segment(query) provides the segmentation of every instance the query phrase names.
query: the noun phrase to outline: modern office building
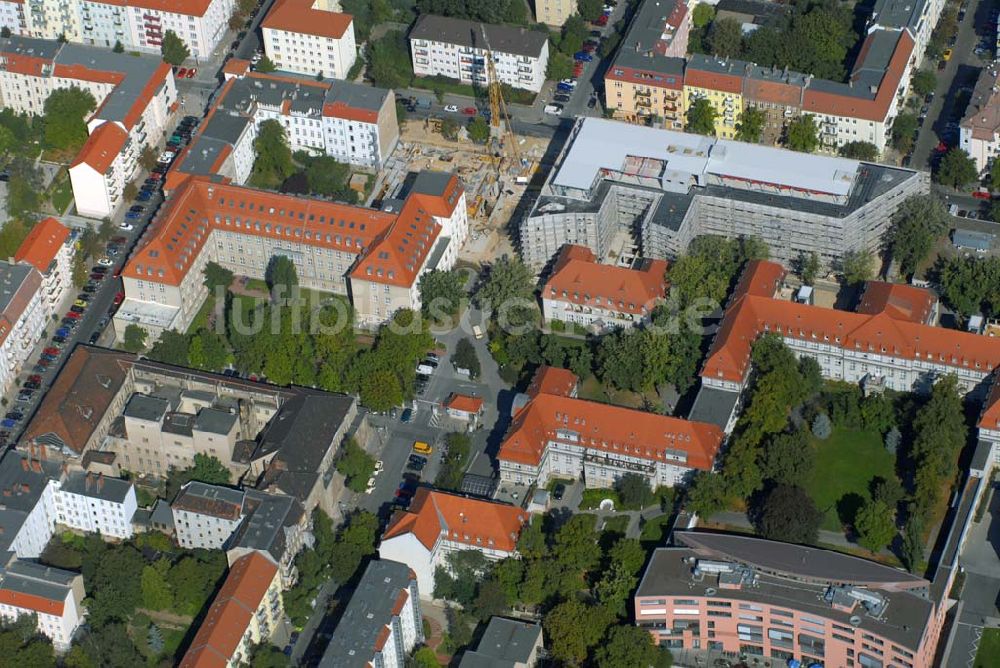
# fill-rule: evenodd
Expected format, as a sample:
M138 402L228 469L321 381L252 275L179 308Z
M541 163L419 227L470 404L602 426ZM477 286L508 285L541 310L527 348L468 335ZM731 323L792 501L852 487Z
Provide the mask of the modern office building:
M75 236L55 218L47 217L37 222L25 238L14 255L14 262L21 264L31 264L42 276L41 290L43 294L43 304L49 315L56 315L63 300L73 287L72 276L73 258L75 254Z
M399 133L394 98L391 91L337 80L324 81L296 76L247 72L238 76L229 76L190 144L182 150L165 179L165 191L174 191L190 175L210 176L239 185L245 184L250 175L256 155L254 145L261 122L275 120L282 124L291 151L303 150L315 155L327 155L343 163L375 170L380 169L398 144Z
M255 645L268 642L284 617L281 582L278 566L265 553L254 551L241 557L231 564L223 584L179 665L183 668L212 668L244 665L248 663Z
M790 664L873 668L883 666L931 668L947 604L938 602L931 581L907 572L853 556L817 548L776 542L749 536L691 532L675 532L676 547L657 548L647 566L633 600L636 625L650 631L656 643L670 648L685 665L710 665L713 660L737 655Z
M609 487L625 473L634 473L645 477L652 488L675 485L687 480L695 470L711 470L723 439L723 432L718 426L577 398L575 389L580 380L565 370L550 378L550 368L541 366L526 396L515 400L513 419L497 455L501 481L515 484L544 486L552 478L571 478L583 480L587 487Z
M515 554L517 539L524 524L530 520L528 514L518 507L492 501L462 496L421 487L417 491L408 510L396 512L382 536L379 552L380 558L395 560L407 565L415 575L422 597L434 598L434 572L437 567L449 568L448 556L457 551L478 550L490 561L499 560Z
M464 190L457 176L422 171L413 182L403 200L386 201L386 211L279 194L222 184L209 177L188 177L153 220L122 273L126 297L113 320L120 337L130 323L145 328L153 341L165 329L187 330L208 294L202 276L205 265L211 260L241 275L263 277L270 260L278 254L294 261L301 287L350 296L358 324L373 327L390 319L400 309L420 309L419 278L426 270L451 270L469 231Z
M483 86L487 83L486 60L487 49L492 51L497 76L501 82L514 87L538 93L544 84L549 55L548 36L547 32L520 27L488 24L427 14L421 14L408 35L414 73L418 76L442 76L457 80L461 83Z
M280 71L309 76L336 79L346 79L358 56L355 41L353 16L339 12L339 6L326 0L282 0L274 5L261 23L264 52Z
M662 260L636 260L633 266L599 264L591 249L568 244L561 249L551 274L541 291L542 313L547 322L557 321L574 324L594 331L603 332L618 328L638 326L649 322L653 310L666 296L667 285L665 276L668 264Z
M419 586L415 574L406 564L382 558L370 561L330 638L329 643L318 665L322 668L367 668L374 665L383 668L404 668L411 652L424 638Z
M959 126L959 145L974 161L980 173L988 169L997 155L1000 144L1000 67L996 62L981 70L963 118Z
M103 218L112 216L122 204L125 185L134 178L141 150L160 139L177 96L171 67L158 57L113 52L109 49L63 43L54 39L0 38L0 105L16 112L39 116L43 114L45 102L54 90L77 87L92 93L97 105L86 121L89 137L71 165L69 170L78 214L89 217Z
M648 258L672 258L684 252L695 236L710 234L732 238L754 236L767 243L772 257L788 265L804 253L816 252L824 266L837 266L847 251L871 252L880 248L894 213L908 196L929 192L928 175L913 170L820 155L814 155L595 118L579 118L531 212L521 221L519 245L522 258L535 269L546 265L566 243L588 247L600 261L609 257L617 233L638 231L642 255Z
M125 50L159 54L163 38L167 31L173 31L188 47L193 58L208 58L224 36L235 7L235 0L195 0L167 3L160 0L130 0L126 2L102 0L0 0L0 22L14 34L53 40L58 39L110 49L120 43Z
M75 634L83 622L84 614L83 600L85 596L83 578L81 574L18 559L0 569L0 620L10 624L23 615L35 615L37 632L51 639L54 650L61 653L68 650Z

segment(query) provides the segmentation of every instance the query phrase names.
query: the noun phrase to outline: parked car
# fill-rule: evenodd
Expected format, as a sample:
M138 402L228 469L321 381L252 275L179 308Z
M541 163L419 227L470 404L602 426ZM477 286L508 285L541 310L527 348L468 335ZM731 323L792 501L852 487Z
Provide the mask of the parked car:
M554 103L545 105L543 112L550 115L555 115L557 116L561 114L563 110L563 106L560 104Z
M44 373L48 371L49 363L43 360L39 360L39 362L34 365L32 369L35 373Z
M80 319L82 316L82 314L71 310L66 313L64 317L76 320Z
M69 329L65 328L60 328L56 331L56 335L62 337L68 337L71 333Z
M410 408L406 408L402 413L400 419L404 423L408 423L412 422L413 418L413 410Z
M554 101L561 103L566 103L570 101L571 97L564 93L557 93L554 97Z
M177 78L181 78L185 77L187 72L187 68L181 67L175 70L175 77Z
M119 225L119 229L126 231L130 231L134 229L134 225L126 221L124 221ZM133 220L138 220L142 218L142 214L126 214L126 218ZM119 252L114 248L114 252L109 254L115 255Z
M5 418L10 419L19 420L23 418L23 413L17 410L13 410L5 413ZM37 378L40 382L41 378L40 374L32 377Z
M33 391L29 390L22 390L18 393L17 400L20 403L26 403L30 401L34 393Z
M153 196L153 192L149 191L143 191L145 192L140 192L136 199L137 201L142 202L147 202L151 200Z
M589 53L585 51L580 51L574 54L574 60L579 61L585 62L589 62L593 60L593 56Z
M121 304L125 298L125 294L122 290L116 293L116 294L113 300L113 304L117 306Z
M43 353L48 354L58 355L61 351L57 348L53 347L47 347L43 349Z
M74 313L82 314L85 310L85 308L81 306L75 304L70 307L70 311Z
M474 107L467 107L463 109L462 113L468 116L475 116L477 113L477 109Z
M98 260L99 264L104 266L109 267L113 265L113 263L111 259L107 257L103 257Z
M28 381L26 381L22 384L22 388L35 390L40 388L40 383Z
M143 212L139 211L128 211L125 215L125 220L138 220L142 218ZM121 229L130 229L133 227L128 223L123 221L123 222L120 226ZM124 227L129 224L128 228Z
M79 324L79 320L67 317L65 317L61 320L61 324L74 330Z
M96 344L100 337L100 332L94 332L89 339L89 343L93 345L94 344Z
M185 76L185 78L186 78L190 79L195 77L197 73L197 69L195 68L190 68L187 72Z
M458 109L457 105L451 104L444 106L444 111L450 113L457 113Z

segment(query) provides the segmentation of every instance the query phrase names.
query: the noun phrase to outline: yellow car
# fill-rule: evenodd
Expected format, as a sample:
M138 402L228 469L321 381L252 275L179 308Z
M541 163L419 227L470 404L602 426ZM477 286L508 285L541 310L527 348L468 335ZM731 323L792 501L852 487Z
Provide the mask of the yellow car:
M953 54L953 52L951 48L947 49L943 52L942 57L944 61L949 61Z
M83 300L79 299L74 302L74 305L79 307L86 308L87 308L88 304L89 303Z
M433 452L433 448L425 442L419 441L415 441L412 447L412 450L417 453L423 455L429 455Z

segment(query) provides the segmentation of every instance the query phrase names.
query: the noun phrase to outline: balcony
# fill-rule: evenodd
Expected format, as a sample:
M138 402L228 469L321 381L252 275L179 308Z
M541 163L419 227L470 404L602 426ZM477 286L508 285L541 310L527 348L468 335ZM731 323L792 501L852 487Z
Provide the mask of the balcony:
M647 98L651 96L651 91L648 89L636 89L635 91L635 95L638 96L647 97Z
M637 98L635 102L636 106L646 108L651 108L652 105L650 100L642 98Z

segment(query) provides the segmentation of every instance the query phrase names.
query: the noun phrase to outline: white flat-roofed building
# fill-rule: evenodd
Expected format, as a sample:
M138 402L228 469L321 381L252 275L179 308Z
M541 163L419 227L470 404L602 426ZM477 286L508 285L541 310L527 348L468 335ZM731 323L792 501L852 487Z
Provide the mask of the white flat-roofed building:
M280 0L271 9L261 24L265 54L279 70L310 76L320 76L324 78L345 79L357 58L353 19L351 15L338 12L340 7L330 7L326 0Z
M484 24L466 20L424 14L419 17L409 35L409 39L413 69L416 76L442 76L458 80L462 83L482 85L487 84L486 57L488 41L499 80L515 88L539 92L544 84L549 52L547 33L522 27Z
M77 471L68 474L61 484L55 496L57 520L60 524L88 533L98 533L102 536L123 539L130 538L133 534L132 518L137 508L137 502L134 487L129 481L86 472Z

